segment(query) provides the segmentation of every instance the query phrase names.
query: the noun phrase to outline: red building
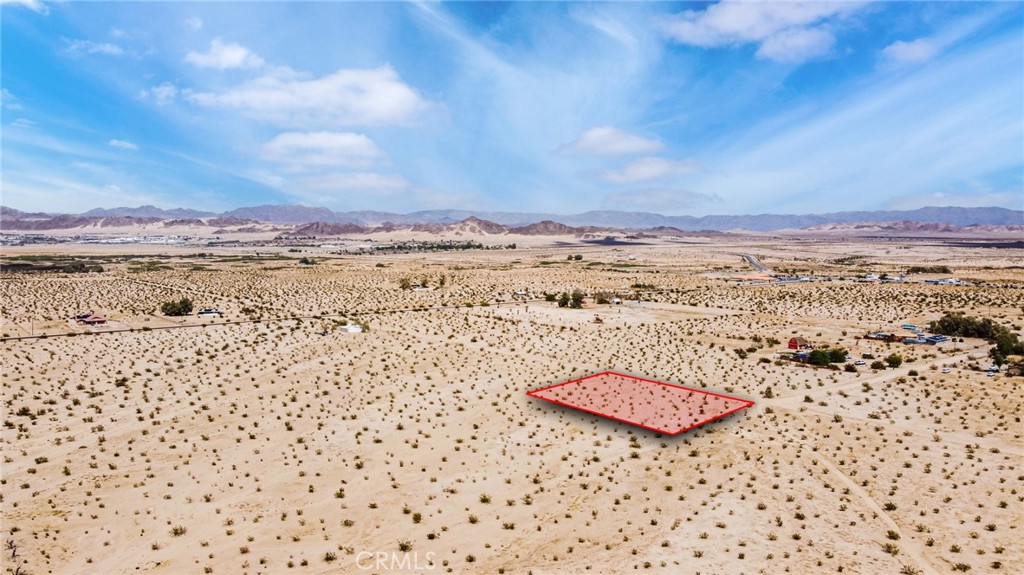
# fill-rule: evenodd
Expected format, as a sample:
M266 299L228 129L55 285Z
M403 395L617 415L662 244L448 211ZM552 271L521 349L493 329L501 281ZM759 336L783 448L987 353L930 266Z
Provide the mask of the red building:
M794 337L789 340L788 344L788 348L795 350L810 349L813 347L804 338L800 337Z

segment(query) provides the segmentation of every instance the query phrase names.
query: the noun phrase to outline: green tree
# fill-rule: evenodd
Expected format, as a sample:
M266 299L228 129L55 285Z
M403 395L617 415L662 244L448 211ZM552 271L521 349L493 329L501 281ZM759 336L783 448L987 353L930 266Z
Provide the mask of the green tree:
M893 353L886 357L884 361L891 368L897 368L903 363L903 359L899 354Z
M576 309L582 308L584 297L584 293L577 289L574 289L571 295L569 307Z
M841 348L838 348L829 350L829 363L844 363L848 354L846 350Z
M809 357L809 362L813 365L823 366L829 364L831 356L828 350L820 349L815 349L810 352Z
M186 297L184 297L177 301L170 301L162 303L160 308L162 313L167 316L182 316L190 314L193 309L193 302Z
M557 302L558 306L563 308L568 306L570 302L570 295L566 292L562 292L558 297Z

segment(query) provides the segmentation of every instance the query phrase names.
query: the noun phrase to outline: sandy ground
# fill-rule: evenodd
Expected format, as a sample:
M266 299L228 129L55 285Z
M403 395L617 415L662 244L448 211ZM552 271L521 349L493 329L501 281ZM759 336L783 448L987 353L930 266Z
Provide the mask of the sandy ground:
M104 272L89 274L3 274L0 278L3 369L2 570L25 573L819 573L1024 573L1023 378L985 375L987 345L980 340L918 348L860 339L867 331L924 323L954 309L993 318L1019 331L1024 323L1024 252L950 247L921 242L660 240L643 246L558 245L535 238L514 250L339 257L320 247L280 253L293 259L255 259L246 251L146 246L63 246L51 252L104 257ZM526 391L609 369L752 399L756 406L672 438L530 399ZM898 272L908 265L948 264L957 278L990 282L986 287L828 282L740 287L711 276L750 271L740 254L753 254L771 268L831 274ZM906 360L898 369L833 371L777 361L792 336L849 350L851 355L900 353ZM562 310L541 295L576 288L620 294L625 303ZM223 319L165 318L155 311L161 302L184 297L225 312ZM113 324L93 331L66 319L85 310L105 313ZM335 328L344 321L366 322L369 332L354 335ZM43 247L4 248L4 258L49 251ZM401 290L403 277L430 283L430 291ZM317 265L298 266L300 256L315 257ZM538 300L514 302L518 290Z

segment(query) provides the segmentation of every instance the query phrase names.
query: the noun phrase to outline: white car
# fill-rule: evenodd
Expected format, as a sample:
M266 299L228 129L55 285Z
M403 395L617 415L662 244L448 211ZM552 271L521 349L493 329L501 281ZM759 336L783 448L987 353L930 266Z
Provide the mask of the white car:
M945 367L947 368L943 368L941 371L943 374L947 374L951 373L951 368Z
M858 360L854 362L855 365L860 366L866 365L866 362L863 360Z

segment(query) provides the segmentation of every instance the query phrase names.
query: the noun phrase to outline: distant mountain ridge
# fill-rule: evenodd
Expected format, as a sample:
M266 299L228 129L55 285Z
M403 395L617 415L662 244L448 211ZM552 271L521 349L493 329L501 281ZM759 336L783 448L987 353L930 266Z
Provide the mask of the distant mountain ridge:
M373 211L335 212L327 208L296 205L263 205L239 208L218 214L182 208L166 209L149 206L94 209L82 214L57 214L27 213L8 207L0 207L0 219L5 229L56 229L89 225L110 225L132 220L194 220L220 218L224 222L261 222L275 224L331 224L352 230L357 227L390 229L412 226L426 232L433 226L448 226L461 223L485 233L500 233L502 227L515 233L570 233L569 228L638 229L674 228L683 231L724 231L731 230L772 231L788 229L803 229L842 224L863 224L873 222L918 222L924 224L943 224L960 228L975 226L1024 226L1024 211L995 207L927 207L911 210L857 211L798 215L786 214L671 216L645 212L595 211L566 215L542 213L471 211L467 210L428 210L402 214Z
M144 205L136 208L120 207L108 209L95 208L79 215L86 217L116 217L120 216L127 217L173 219L195 219L218 216L213 212L207 212L183 208L163 209L150 205Z

